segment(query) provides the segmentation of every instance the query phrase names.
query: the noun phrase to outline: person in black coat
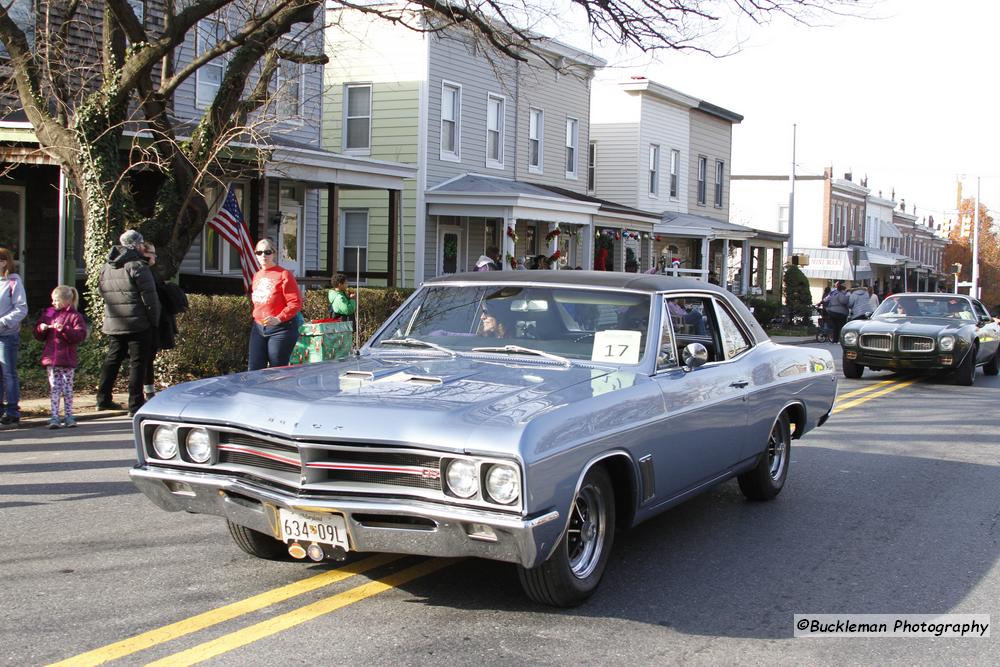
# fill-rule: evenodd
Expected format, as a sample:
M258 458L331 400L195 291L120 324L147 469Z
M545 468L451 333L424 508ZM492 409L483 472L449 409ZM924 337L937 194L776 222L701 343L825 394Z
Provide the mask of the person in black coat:
M154 363L156 355L160 350L175 348L177 330L176 315L187 310L188 306L187 297L178 285L154 278L157 296L161 305L161 314L158 322L151 330L150 348L145 362L143 394L145 400L149 400L155 394ZM143 244L142 255L146 258L149 268L155 265L157 253L154 245L148 242Z
M128 230L120 236L120 244L112 248L99 276L99 289L105 303L102 331L110 338L109 350L103 366L96 398L98 409L122 409L112 399L113 387L124 359L129 357L129 413L133 414L144 404L143 387L145 365L150 346L151 329L159 322L161 310L153 275L144 257L140 252L143 246L143 237L137 230Z

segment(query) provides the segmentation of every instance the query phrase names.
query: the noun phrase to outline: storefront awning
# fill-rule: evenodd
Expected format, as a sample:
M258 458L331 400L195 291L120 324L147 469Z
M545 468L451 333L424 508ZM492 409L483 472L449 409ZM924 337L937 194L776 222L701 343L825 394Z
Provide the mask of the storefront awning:
M880 221L880 237L885 238L902 238L902 235L893 223L885 221Z
M871 266L859 248L857 266L853 265L855 256L852 248L796 248L794 253L809 255L809 264L800 268L807 277L813 279L842 280L851 281L868 279L872 277Z
M876 266L894 267L902 264L903 258L895 254L873 249L866 249L865 253L868 261L871 265Z

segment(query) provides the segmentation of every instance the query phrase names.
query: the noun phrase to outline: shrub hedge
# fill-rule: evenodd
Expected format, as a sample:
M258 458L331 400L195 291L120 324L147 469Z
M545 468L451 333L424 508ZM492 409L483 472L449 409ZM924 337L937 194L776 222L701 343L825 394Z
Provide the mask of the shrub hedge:
M246 296L211 296L190 294L188 311L178 316L177 346L173 349L160 351L155 360L157 385L170 385L189 380L242 371L247 367L251 304ZM359 342L364 343L384 320L412 293L413 289L393 288L360 288L359 293ZM22 326L20 354L18 366L23 394L27 397L48 395L47 375L40 363L43 344L35 340L32 333L36 317L28 317ZM80 364L77 370L75 386L77 392L96 390L107 349L107 340L101 333L89 337L78 349ZM307 321L328 317L327 289L308 290L305 295L303 314ZM119 389L124 391L127 373L126 362L119 381Z

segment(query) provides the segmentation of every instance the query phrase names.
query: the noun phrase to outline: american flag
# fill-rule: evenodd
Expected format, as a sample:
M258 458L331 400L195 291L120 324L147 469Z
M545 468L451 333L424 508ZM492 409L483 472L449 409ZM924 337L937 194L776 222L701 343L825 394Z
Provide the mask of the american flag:
M248 293L251 287L253 276L260 268L255 255L251 238L233 189L230 187L224 202L214 217L207 221L207 225L216 232L239 252L245 289Z

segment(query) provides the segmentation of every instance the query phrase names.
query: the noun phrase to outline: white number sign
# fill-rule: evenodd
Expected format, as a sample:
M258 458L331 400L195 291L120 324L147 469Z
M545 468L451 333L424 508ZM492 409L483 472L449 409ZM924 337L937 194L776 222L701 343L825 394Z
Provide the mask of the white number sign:
M625 364L638 364L641 351L640 349L641 332L632 330L603 330L595 334L591 360L598 362L607 362Z

